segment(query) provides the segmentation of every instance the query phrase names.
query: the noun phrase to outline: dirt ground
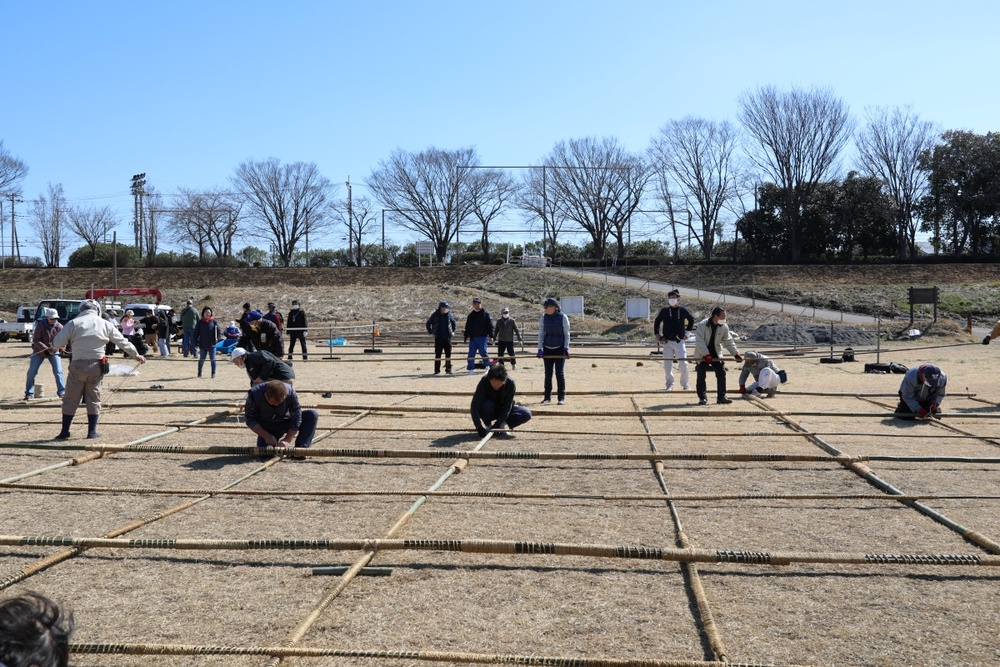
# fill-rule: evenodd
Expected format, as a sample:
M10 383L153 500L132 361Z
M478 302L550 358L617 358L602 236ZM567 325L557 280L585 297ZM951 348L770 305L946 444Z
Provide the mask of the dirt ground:
M253 439L238 417L248 382L243 371L221 360L217 379L195 378L196 363L178 355L150 358L135 377L107 377L100 441L86 441L82 410L65 449L42 449L58 431L60 404L50 397L21 403L28 344L1 344L0 478L6 486L0 532L9 536L57 536L176 540L317 540L321 539L494 540L675 549L682 529L691 549L780 554L988 554L941 521L999 542L1000 426L993 347L916 343L882 350L880 361L939 363L949 376L945 421L904 423L889 417L901 376L863 373L873 355L859 349L856 363L821 364L822 350L775 358L791 379L773 399L698 407L694 392L663 392L663 367L647 346L575 346L567 367L567 405L541 405L543 364L526 353L513 373L521 402L535 415L513 438L491 437L481 451L695 455L664 462L663 485L677 499L670 504L648 460L473 458L465 471L442 480L451 464L480 443L467 416L469 399L481 375L431 375L431 347L381 344L382 353L365 354L365 340L341 347L314 346L309 360L294 363L302 402L319 410L321 431L313 450L380 449L443 453L444 458L310 457L298 460L169 451L116 453L85 461L81 445L137 442L169 446L252 445ZM219 647L290 646L370 652L410 652L397 657L290 657L289 665L385 665L476 661L486 654L539 658L646 660L665 665L717 660L752 663L842 665L975 665L1000 660L995 621L1000 614L1000 573L995 566L829 562L788 564L700 563L693 567L668 560L429 550L379 550L369 564L391 570L390 576L313 576L312 567L360 563L362 550L94 547L74 554L56 546L0 546L0 574L5 596L35 589L63 602L76 613L78 643ZM698 459L705 454L827 455L972 456L985 461L871 461L871 473L903 493L957 496L923 501L944 518L935 521L835 461L750 461ZM263 665L266 657L221 655L76 655L74 665ZM46 365L37 376L47 397L55 395L52 374ZM419 505L423 491L479 494L430 496ZM735 494L759 494L757 499L720 499ZM736 388L736 366L730 361L730 387ZM778 497L789 494L819 494L811 499ZM176 427L207 418L208 426Z

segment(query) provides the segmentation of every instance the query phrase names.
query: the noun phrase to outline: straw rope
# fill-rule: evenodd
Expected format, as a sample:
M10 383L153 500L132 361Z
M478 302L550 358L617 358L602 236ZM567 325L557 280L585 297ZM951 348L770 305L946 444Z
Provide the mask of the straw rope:
M882 494L849 493L841 494L775 494L769 493L711 494L585 494L500 491L463 491L381 490L370 491L344 490L315 491L163 488L53 485L0 483L0 489L29 492L36 491L75 493L153 495L206 495L256 497L406 497L426 495L430 497L458 497L488 499L574 500L583 501L619 502L670 501L676 502L745 501L829 501L896 502L908 500L1000 500L1000 495L966 494L912 494L893 496Z
M319 538L198 539L166 538L129 539L94 537L25 536L0 534L0 546L61 546L65 547L170 550L184 551L195 550L255 551L266 550L363 551L373 553L380 551L440 551L496 555L542 555L728 564L764 565L817 564L979 566L1000 568L1000 555L958 554L756 551L737 549L689 549L634 545L535 542L531 541L443 539L337 539Z
M70 643L71 654L159 655L163 656L200 655L265 655L279 657L334 657L409 660L471 664L496 664L523 665L531 667L780 667L774 663L757 663L662 659L652 658L611 658L603 657L526 655L419 650L414 651L362 650L276 646L224 646L138 643ZM784 667L797 667L789 664Z
M984 436L977 436L952 425L937 419L924 420L940 429L944 429L965 436L972 436L985 443L993 446L1000 447L1000 443L995 439ZM866 396L858 396L862 400L883 407L890 407L883 403ZM896 406L892 406L894 410ZM941 437L939 434L937 437Z

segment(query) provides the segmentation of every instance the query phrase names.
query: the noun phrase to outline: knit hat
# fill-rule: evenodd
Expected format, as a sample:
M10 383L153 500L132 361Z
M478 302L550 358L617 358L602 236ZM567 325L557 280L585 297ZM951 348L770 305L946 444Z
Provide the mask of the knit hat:
M543 303L543 307L558 307L558 301L551 297L545 299Z

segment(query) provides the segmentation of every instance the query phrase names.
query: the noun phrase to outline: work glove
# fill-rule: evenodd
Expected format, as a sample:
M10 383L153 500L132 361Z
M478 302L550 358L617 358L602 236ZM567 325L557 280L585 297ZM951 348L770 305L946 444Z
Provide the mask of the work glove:
M984 345L989 345L991 340L991 336L987 334L982 341L983 346Z
M917 414L917 418L920 419L927 419L929 413L927 409L921 408L920 409Z
M570 356L570 352L568 348L564 348L563 351L564 356L567 358L571 357Z
M737 363L738 361L738 363L743 361L743 357L739 354L738 353L734 355L734 358Z
M707 363L712 363L713 359L712 355L708 354L703 356L703 360Z
M746 392L746 387L742 385L739 388L739 393L741 394L745 394Z
M930 410L929 411L932 415L936 415L940 412L940 408L938 404L933 402L930 406Z
M537 355L535 355L539 358L542 358L543 356L543 351L542 349L538 349L537 351Z

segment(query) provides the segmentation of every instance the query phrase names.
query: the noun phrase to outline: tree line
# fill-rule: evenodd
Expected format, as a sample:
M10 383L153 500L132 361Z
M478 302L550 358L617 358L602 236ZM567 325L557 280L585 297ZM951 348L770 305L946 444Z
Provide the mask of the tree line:
M407 255L401 248L387 254L385 243L371 243L388 221L432 242L438 263L452 255L461 234L474 236L482 261L491 261L496 225L510 222L541 233L540 252L557 259L581 247L594 260L622 259L637 246L632 239L633 224L660 250L680 257L755 262L914 260L920 253L918 233L928 234L935 254L983 259L1000 255L1000 133L941 132L908 107L867 109L859 123L831 89L762 86L739 96L737 123L692 117L666 121L644 152L628 152L615 137L561 140L536 163L514 169L484 165L474 147L394 152L374 168L364 182L372 196L342 197L314 163L247 160L236 167L225 189L199 190L183 188L168 197L144 182L135 188L134 243L140 263L158 264L163 236L202 266L252 260L284 266L328 262L351 265L385 265ZM29 202L29 216L48 266L59 266L67 236L83 242L77 261L95 260L109 233L120 224L108 206L68 206L61 184ZM0 192L9 192L27 174L27 166L0 144ZM343 233L347 251L316 250L309 241ZM235 240L262 241L235 252Z

